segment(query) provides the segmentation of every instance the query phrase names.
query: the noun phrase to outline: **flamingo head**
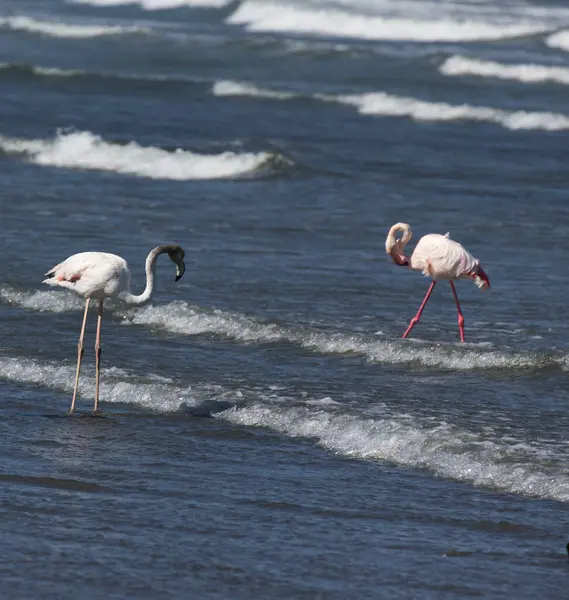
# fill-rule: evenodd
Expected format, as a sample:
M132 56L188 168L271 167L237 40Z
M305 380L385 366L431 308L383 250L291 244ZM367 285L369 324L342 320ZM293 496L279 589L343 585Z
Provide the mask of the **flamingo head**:
M169 257L176 266L176 281L178 281L183 275L185 271L185 265L184 261L185 253L181 247L177 245L171 245L167 247L167 252Z
M490 281L487 275L479 263L475 270L471 273L471 277L472 277L475 283L480 289L485 290L491 287Z
M391 258L394 263L401 266L409 266L409 258L405 255L404 248L410 240L412 235L411 229L409 225L405 223L397 223L390 228L385 244L386 252ZM396 233L402 233L402 237L397 237Z

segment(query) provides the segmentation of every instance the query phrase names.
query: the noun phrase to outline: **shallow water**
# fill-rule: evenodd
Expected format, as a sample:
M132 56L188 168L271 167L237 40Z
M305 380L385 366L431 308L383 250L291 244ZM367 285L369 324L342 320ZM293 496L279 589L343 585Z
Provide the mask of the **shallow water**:
M569 500L568 342L566 257L569 252L566 153L569 118L565 87L569 82L569 10L559 2L384 2L379 0L286 2L203 0L78 1L4 1L0 19L2 262L0 266L1 518L1 575L7 598L159 598L564 598L568 581L566 507ZM97 250L119 253L131 263L135 293L143 288L143 261L149 249L168 240L185 246L187 273L178 284L168 260L158 262L158 288L150 306L134 309L108 302L103 329L102 418L89 415L94 395L94 313L89 325L78 416L67 418L83 300L41 285L45 271L76 251ZM385 255L384 238L391 223L409 221L416 236L447 231L479 258L493 285L485 294L467 281L456 284L466 319L466 345L459 344L454 303L448 285L440 283L410 340L399 339L429 285L419 274L396 268Z

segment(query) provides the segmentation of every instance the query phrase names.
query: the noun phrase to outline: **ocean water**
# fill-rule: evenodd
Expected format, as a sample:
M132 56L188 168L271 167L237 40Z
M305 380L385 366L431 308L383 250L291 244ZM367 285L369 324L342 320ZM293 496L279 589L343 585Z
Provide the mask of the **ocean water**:
M0 5L0 162L1 170L0 353L0 571L4 597L12 599L196 598L201 600L336 599L566 598L569 574L565 545L569 539L569 322L567 318L569 230L567 151L569 136L569 7L560 0L240 0L4 0ZM157 292L148 307L131 308L109 301L103 324L102 417L93 417L95 313L89 320L77 415L68 417L83 300L41 284L44 272L74 252L97 250L118 253L130 263L135 293L144 288L144 260L151 247L177 242L186 249L186 276L176 284L170 261L159 260ZM410 222L415 236L448 232L481 260L493 288L483 293L467 280L456 284L466 321L466 344L459 344L455 305L448 285L441 281L410 339L400 339L429 285L421 274L393 266L383 249L387 230L397 221Z

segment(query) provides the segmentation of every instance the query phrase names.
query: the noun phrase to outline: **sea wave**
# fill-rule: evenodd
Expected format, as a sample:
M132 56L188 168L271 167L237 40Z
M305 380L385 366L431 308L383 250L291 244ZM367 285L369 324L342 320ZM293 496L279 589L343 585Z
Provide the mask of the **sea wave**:
M548 46L552 48L560 49L565 51L569 51L569 30L562 30L551 35L547 37L545 41Z
M147 410L167 413L208 408L199 412L238 426L269 428L292 438L310 438L328 450L355 459L388 462L396 465L423 469L438 476L506 492L569 502L569 473L566 466L566 449L522 439L506 441L486 428L483 434L458 427L448 421L424 420L407 413L402 414L392 411L386 405L383 416L369 414L352 404L348 413L340 399L304 397L300 399L281 388L259 388L231 389L205 382L182 387L167 378L150 375L140 376L112 367L102 369L100 397L103 411L108 404L124 404ZM36 385L71 395L75 373L75 366L21 357L0 355L0 379L28 385ZM94 373L91 365L85 365L80 381L78 409L83 410L87 399L89 408L94 396ZM63 399L59 398L52 408L63 407Z
M193 85L211 85L211 80L198 77L187 76L179 74L141 73L114 71L93 71L77 69L67 69L55 67L49 67L33 64L13 62L0 62L0 77L9 77L9 76L34 78L38 77L70 80L75 79L81 80L86 83L92 82L98 84L103 80L119 82L141 82L146 85L150 83L174 85L179 84L184 86ZM161 85L157 89L164 90Z
M112 35L140 33L150 33L149 29L137 26L99 25L73 24L53 21L41 20L25 16L0 17L0 27L16 31L21 31L46 35L51 37L75 39L92 38Z
M544 31L543 24L527 22L506 23L478 22L472 19L414 19L411 15L396 17L365 14L328 7L315 7L287 4L280 2L261 2L257 0L245 0L227 20L229 24L244 25L248 31L261 32L284 32L375 40L404 40L421 42L498 40Z
M149 10L163 10L186 7L201 8L222 8L234 0L66 0L71 3L96 6L101 7L116 6L132 4L139 5L142 9Z
M271 406L258 403L250 405L235 406L214 416L247 427L267 427L291 437L311 438L327 449L342 455L359 459L386 461L398 465L425 469L438 476L502 491L569 502L569 473L566 467L566 457L540 460L529 444L508 445L496 439L490 439L445 422L427 426L407 415L378 418L370 418L334 411L297 406Z
M519 352L502 350L493 348L464 346L455 344L419 344L381 336L328 331L300 326L283 326L242 314L214 309L206 309L178 301L163 305L151 305L137 309L112 308L113 312L123 316L125 325L139 325L187 336L208 335L223 337L246 343L261 344L287 342L312 352L333 355L357 354L364 357L369 363L391 365L413 365L420 368L434 368L442 370L470 371L480 369L502 369L506 370L556 368L569 371L569 360L567 356L532 352ZM80 311L84 305L82 299L68 292L19 290L7 285L0 287L0 300L13 305L40 312L53 312Z
M456 55L448 58L440 65L439 70L442 74L451 76L472 75L483 77L517 81L530 84L551 82L565 84L569 84L569 68L547 66L535 64L504 64L492 61L487 61Z
M101 137L87 131L82 132L58 133L53 140L33 139L22 139L0 136L0 149L6 153L23 155L32 163L44 166L98 170L156 179L183 180L229 178L251 173L275 161L275 155L266 152L254 153L238 153L227 151L220 154L201 154L179 149L173 152L154 147L143 147L134 142L124 145L104 141Z
M362 115L393 116L409 117L418 121L470 121L496 123L509 130L532 130L555 131L569 129L569 116L557 113L528 111L521 110L513 111L465 104L459 105L453 105L443 102L429 102L410 97L397 96L383 92L373 92L353 95L338 96L336 100L342 103L355 106Z
M101 396L105 402L116 403L135 404L142 407L162 412L178 411L184 405L193 406L201 401L200 395L194 393L191 387L180 388L150 377L144 382L133 382L134 378L123 371L115 368L108 368L101 371ZM75 372L75 365L63 365L20 357L12 357L0 356L0 379L36 385L69 393L73 391ZM94 373L90 365L85 365L80 381L79 392L83 399L94 400Z
M29 75L36 75L50 77L71 77L88 75L88 72L80 70L64 69L31 65L23 63L0 62L0 73L11 73Z
M431 102L409 97L399 96L383 92L371 92L347 95L313 94L308 96L281 90L276 91L242 82L220 81L213 86L212 91L213 95L232 96L247 96L278 100L288 100L296 98L311 98L318 101L333 102L355 107L360 114L382 116L407 117L420 121L446 122L451 121L470 121L496 123L509 130L531 130L554 131L569 129L569 116L557 113L529 111L514 111L466 104L454 105L442 102Z
M214 83L212 89L212 93L216 96L246 96L286 100L298 97L298 94L284 91L276 91L257 86L249 83L229 80L221 80Z

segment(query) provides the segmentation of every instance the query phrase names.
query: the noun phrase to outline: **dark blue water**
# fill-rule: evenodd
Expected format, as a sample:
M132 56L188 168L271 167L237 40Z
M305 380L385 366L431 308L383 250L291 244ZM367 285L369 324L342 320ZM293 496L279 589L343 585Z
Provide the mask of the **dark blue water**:
M0 4L0 204L2 219L0 278L0 511L0 572L5 598L343 599L348 598L564 598L569 581L567 507L569 500L567 257L569 252L566 153L569 128L569 11L559 2L476 2L290 1L146 0L136 3L13 0ZM159 260L157 290L151 305L134 309L109 301L103 325L102 417L93 417L95 314L89 321L77 416L68 417L83 299L41 285L44 272L71 254L88 250L115 252L130 261L135 294L144 289L144 260L151 247L176 242L186 248L186 276L177 284L169 260ZM448 232L479 258L493 285L484 293L467 281L456 284L466 320L466 345L459 344L453 295L441 281L410 339L400 338L429 284L420 274L395 267L385 254L384 239L391 224L409 221L415 236Z

